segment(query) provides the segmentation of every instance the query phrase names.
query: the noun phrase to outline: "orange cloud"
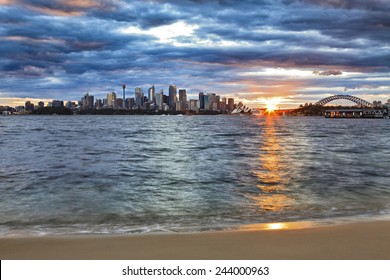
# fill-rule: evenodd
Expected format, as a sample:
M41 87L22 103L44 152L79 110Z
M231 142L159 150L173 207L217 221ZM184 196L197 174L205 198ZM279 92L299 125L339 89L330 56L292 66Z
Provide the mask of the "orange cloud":
M84 10L90 8L98 7L101 5L95 1L89 0L59 0L54 2L59 4L58 7L49 7L33 5L34 4L26 5L23 1L17 0L0 0L0 4L10 5L11 4L18 4L31 10L39 13L51 15L56 16L79 16L84 14Z
M90 8L99 6L95 1L85 0L62 0L61 3L68 6L72 7L85 8Z
M289 96L295 93L299 89L308 86L308 83L302 80L298 81L288 80L261 80L257 81L253 80L244 79L242 80L238 80L221 83L227 85L235 85L242 86L241 91L242 92L241 96L245 96L252 99L256 99L258 97L282 97Z
M238 84L243 86L240 92L235 95L236 99L251 107L264 107L268 100L277 98L279 100L278 107L285 108L295 108L302 103L300 100L294 100L300 95L297 92L308 85L306 81L280 80L261 80L257 81L251 80L241 80L237 81L226 82L222 84Z
M10 5L15 3L15 0L0 0L0 5Z
M28 8L36 12L56 16L79 16L83 14L82 12L78 11L67 11L45 7L37 7L29 5Z

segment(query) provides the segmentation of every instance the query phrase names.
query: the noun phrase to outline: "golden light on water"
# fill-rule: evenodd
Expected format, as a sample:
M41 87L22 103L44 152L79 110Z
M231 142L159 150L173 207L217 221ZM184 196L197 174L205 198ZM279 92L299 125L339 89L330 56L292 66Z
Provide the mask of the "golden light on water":
M312 228L320 225L313 222L307 221L302 221L300 222L277 222L273 223L257 224L252 224L244 225L239 227L240 230L250 231L275 230L294 230L299 229Z
M257 177L259 182L257 186L259 190L258 194L251 197L254 203L254 207L260 212L278 213L284 211L296 203L295 199L288 193L289 178L288 174L284 173L283 152L283 148L276 129L277 123L280 119L272 116L268 116L259 120L264 122L263 141L260 148L258 169L254 173ZM287 230L307 228L315 226L312 222L279 222L243 225L239 228L242 230Z
M266 228L270 230L275 230L286 229L287 227L288 226L284 223L269 223L271 224L266 224Z
M282 151L282 147L280 145L278 137L276 135L275 122L278 120L272 117L267 117L265 121L264 141L260 151L264 152L259 155L259 167L255 174L258 177L259 183L257 187L261 190L259 195L252 197L260 211L278 212L282 211L295 203L295 200L285 194L286 189L286 185L288 182L288 178L282 177L283 171L283 165L280 159Z

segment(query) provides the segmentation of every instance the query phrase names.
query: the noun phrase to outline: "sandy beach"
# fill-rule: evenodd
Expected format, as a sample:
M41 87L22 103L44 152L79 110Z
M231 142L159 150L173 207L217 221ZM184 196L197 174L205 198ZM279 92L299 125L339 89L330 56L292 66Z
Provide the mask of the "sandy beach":
M0 237L0 259L7 259L162 259L317 259L390 259L390 221L378 221L374 222L356 223L298 229L246 230L222 232L214 232L187 234L150 234L118 236L81 236L31 237Z

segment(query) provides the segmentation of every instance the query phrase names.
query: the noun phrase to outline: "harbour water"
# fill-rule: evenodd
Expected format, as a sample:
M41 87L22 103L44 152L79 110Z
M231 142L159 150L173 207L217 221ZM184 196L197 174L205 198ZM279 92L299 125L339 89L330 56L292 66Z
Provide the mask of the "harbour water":
M265 117L220 115L216 116L14 116L0 117L0 235L91 234L121 234L151 232L192 232L233 229L261 223L313 221L319 222L352 221L390 217L390 122L386 120L356 119L326 119L322 117Z

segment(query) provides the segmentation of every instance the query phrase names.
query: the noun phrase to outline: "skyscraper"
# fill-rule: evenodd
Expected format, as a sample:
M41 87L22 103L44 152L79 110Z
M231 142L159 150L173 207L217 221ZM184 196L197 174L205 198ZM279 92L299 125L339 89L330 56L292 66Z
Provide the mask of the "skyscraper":
M133 98L127 98L125 102L127 104L126 107L131 110L134 108L135 104L135 99Z
M143 101L144 101L142 90L140 87L136 87L135 90L135 102L136 104L134 105L141 107L143 106Z
M103 103L101 99L97 99L95 102L95 108L98 109L102 109L103 105Z
M107 107L109 108L113 108L114 103L113 103L116 99L116 93L114 92L110 92L112 93L107 94Z
M216 99L217 95L214 93L209 93L207 94L209 102L209 106L206 107L206 110L216 111L217 109L217 103Z
M198 111L199 107L198 109L198 102L199 104L198 100L192 99L189 102L189 110L192 111Z
M210 110L210 106L209 95L204 95L204 110L206 111Z
M90 93L86 93L82 99L81 102L82 100L82 108L85 110L90 110L94 109L94 96L90 95L88 94Z
M220 100L220 96L218 95L216 95L215 102L216 106L216 110L220 111L221 109L221 105L219 104L221 104Z
M226 97L223 97L220 103L220 110L223 112L225 112L227 107L226 101Z
M199 92L199 109L201 110L205 110L204 101L204 94L203 92Z
M163 90L159 90L161 91L156 95L156 109L161 110L162 110L162 106L164 102L163 103L163 99L164 93L163 95Z
M154 85L148 89L148 101L152 103L156 102L155 101L155 89Z
M186 89L179 89L179 97L180 107L182 111L184 111L188 108L186 108L187 98Z
M175 105L177 97L177 89L175 85L170 85L169 88L169 104L168 104L170 108L171 109L175 109Z
M228 111L232 112L234 109L234 100L233 98L229 98L228 101L228 109L227 107Z
M124 99L118 98L113 102L113 108L117 110L118 109L120 109L124 107L123 100Z

